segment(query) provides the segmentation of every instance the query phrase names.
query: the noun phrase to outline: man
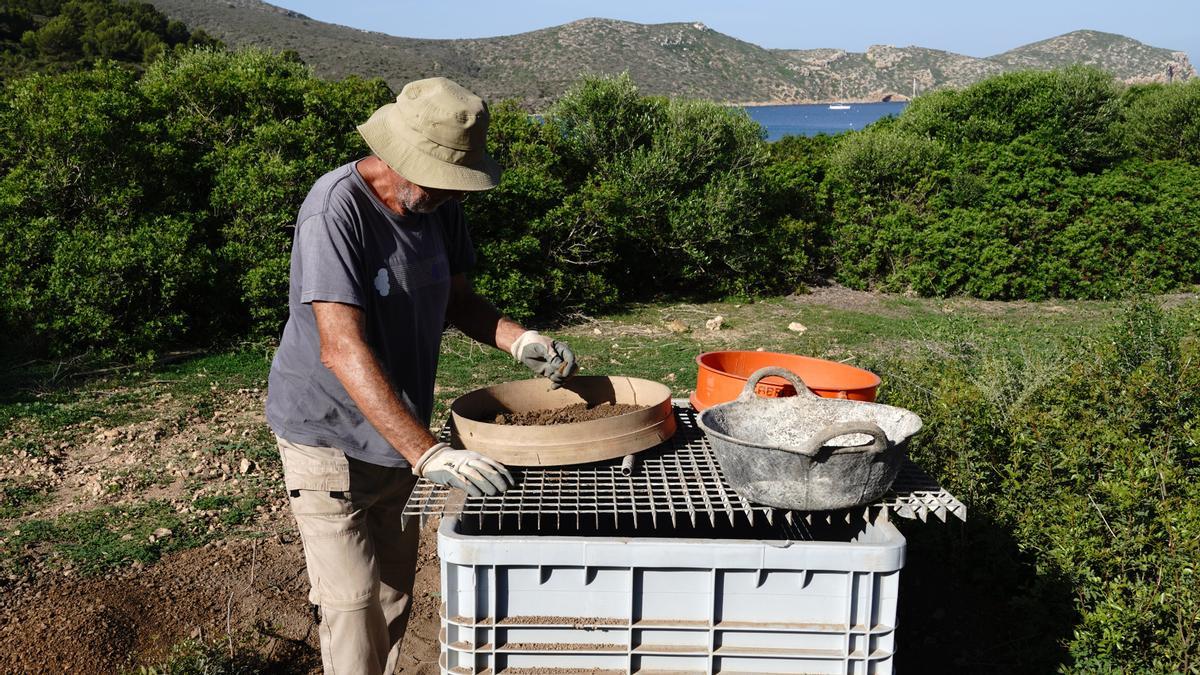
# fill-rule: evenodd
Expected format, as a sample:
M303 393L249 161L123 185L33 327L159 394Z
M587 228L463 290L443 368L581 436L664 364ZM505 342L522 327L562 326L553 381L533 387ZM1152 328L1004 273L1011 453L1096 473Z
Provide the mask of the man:
M324 671L340 675L392 672L404 630L416 558L416 528L400 529L401 510L418 476L477 495L502 493L514 480L499 462L437 441L429 430L440 338L447 320L475 340L504 349L557 387L576 372L575 356L566 345L519 326L474 292L464 274L476 260L459 201L468 193L496 186L500 168L485 151L488 111L483 101L449 79L435 78L408 83L395 102L381 107L358 129L374 154L334 170L316 181L299 212L292 250L288 321L270 371L266 417L278 440L290 502L301 533L311 587L310 601L320 609L319 630Z

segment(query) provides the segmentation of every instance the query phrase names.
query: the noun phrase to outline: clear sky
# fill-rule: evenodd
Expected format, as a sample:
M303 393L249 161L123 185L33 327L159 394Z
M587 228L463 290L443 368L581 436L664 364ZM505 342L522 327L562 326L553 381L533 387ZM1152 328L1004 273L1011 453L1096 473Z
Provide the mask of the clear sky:
M1186 51L1193 60L1200 58L1200 0L1004 0L999 2L975 0L860 0L853 2L790 0L610 0L603 2L571 2L567 0L423 0L268 0L273 4L293 9L318 20L407 37L432 38L468 38L515 34L589 17L601 17L648 23L699 21L717 31L768 48L797 48L833 47L862 52L871 44L915 45L975 56L991 56L1018 46L1079 29L1091 29L1122 34L1154 46Z

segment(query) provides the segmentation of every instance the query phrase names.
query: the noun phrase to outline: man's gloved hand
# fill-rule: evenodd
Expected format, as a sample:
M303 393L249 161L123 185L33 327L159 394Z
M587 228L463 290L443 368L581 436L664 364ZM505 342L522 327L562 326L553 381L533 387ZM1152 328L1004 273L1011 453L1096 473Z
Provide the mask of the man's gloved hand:
M541 335L536 330L527 330L515 340L510 349L512 356L531 370L551 380L551 388L555 390L576 373L578 366L573 351L563 342Z
M516 483L513 476L503 465L474 451L451 448L448 443L442 442L435 445L425 452L413 469L414 474L439 484L464 490L471 496L494 495L500 494Z

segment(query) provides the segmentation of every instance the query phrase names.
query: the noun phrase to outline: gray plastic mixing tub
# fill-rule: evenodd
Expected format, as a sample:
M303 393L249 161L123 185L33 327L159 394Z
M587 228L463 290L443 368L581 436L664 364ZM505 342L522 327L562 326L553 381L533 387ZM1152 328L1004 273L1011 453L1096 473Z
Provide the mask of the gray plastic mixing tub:
M822 398L811 392L794 372L778 367L767 367L753 373L738 399L708 408L699 415L698 423L708 436L726 478L732 488L748 500L779 508L809 511L849 508L873 501L888 491L905 459L907 440L923 427L919 416L902 408L861 401ZM766 376L780 376L795 384L797 396L780 398L761 398L755 395L755 385Z

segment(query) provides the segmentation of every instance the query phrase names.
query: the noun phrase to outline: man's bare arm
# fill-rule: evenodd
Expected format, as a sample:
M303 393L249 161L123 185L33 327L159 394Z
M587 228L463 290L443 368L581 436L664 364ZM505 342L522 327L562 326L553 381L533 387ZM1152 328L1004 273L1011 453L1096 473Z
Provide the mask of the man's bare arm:
M451 293L447 311L447 317L451 323L469 337L479 342L493 346L509 352L512 344L525 330L521 325L504 316L487 300L475 292L465 275L459 274L451 278Z
M351 305L331 302L312 302L320 339L322 363L334 373L352 399L368 420L389 444L415 467L423 453L438 442L428 429L416 419L394 390L378 359L366 341L364 312L359 308Z

